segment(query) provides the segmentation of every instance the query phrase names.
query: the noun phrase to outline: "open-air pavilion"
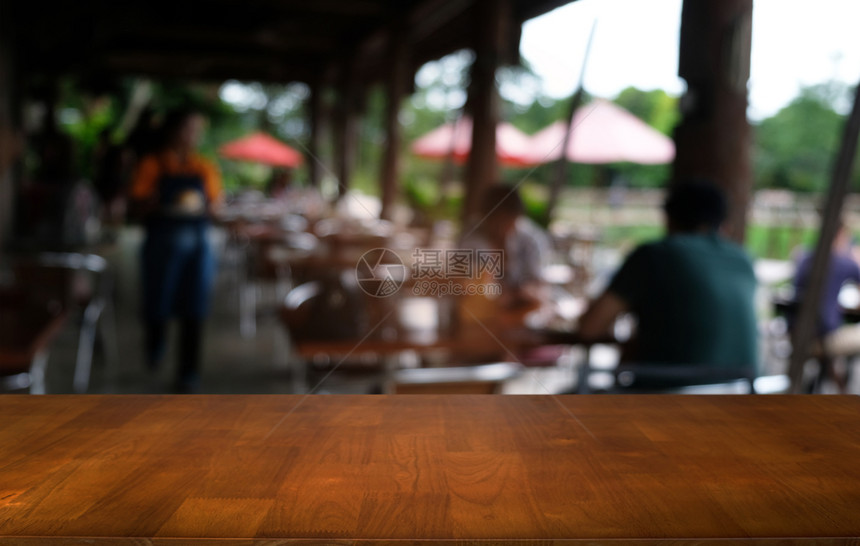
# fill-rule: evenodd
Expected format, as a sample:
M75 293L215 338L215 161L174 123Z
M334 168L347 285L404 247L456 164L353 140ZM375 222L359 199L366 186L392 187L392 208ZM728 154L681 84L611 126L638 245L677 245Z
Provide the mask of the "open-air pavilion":
M28 98L25 91L62 75L75 75L93 81L103 81L119 74L210 81L230 79L307 83L312 90L308 111L311 127L308 154L318 157L326 124L336 149L331 168L343 190L348 189L355 159L357 131L368 86L383 83L387 92L386 150L380 181L383 196L382 217L389 217L398 191L399 103L412 90L414 73L423 63L465 47L475 51L467 109L473 120L472 149L465 179L467 190L464 217L472 216L483 188L497 178L494 128L498 119L495 73L498 67L517 62L520 27L524 21L566 3L562 0L418 0L390 3L381 0L302 2L235 2L224 0L205 4L160 2L132 4L89 0L72 4L47 4L40 2L4 2L2 6L0 120L6 133L21 125L21 106ZM681 30L680 76L687 81L688 92L683 119L676 132L677 150L674 175L708 175L726 185L735 206L731 232L740 240L750 188L746 86L749 71L752 0L685 2ZM16 177L6 172L3 184L2 235L8 239ZM321 165L309 160L311 182L320 181ZM332 91L338 99L326 102L327 91Z
M517 62L521 23L568 2L559 0L229 0L167 2L0 0L0 244L19 252L30 234L18 231L16 203L24 188L25 109L41 103L51 124L58 83L69 75L100 89L126 76L217 83L227 80L308 84L310 137L302 145L312 187L333 172L342 196L350 187L368 90L381 84L387 93L379 211L354 198L363 218L314 218L313 202L244 202L261 221L222 217L224 275L210 324L210 387L203 396L166 395L153 369L144 369L141 327L111 332L115 298L130 302L140 238L119 249L116 263L87 252L21 252L11 268L0 253L0 379L3 389L44 394L49 344L64 344L70 381L53 396L0 396L0 543L21 546L60 544L123 545L450 544L855 544L860 533L860 401L855 397L764 396L757 393L786 391L784 374L774 384L749 373L640 396L580 396L548 388L539 374L526 376L526 366L549 369L587 393L593 355L615 343L625 321L607 339L544 327L490 331L480 319L494 319L492 306L477 307L470 330L455 318L452 293L415 298L416 272L432 278L449 250L460 277L475 277L467 257L477 257L483 277L499 280L500 248L423 247L418 233L396 231L395 204L400 203L402 128L397 115L422 64L467 47L475 52L464 116L471 118L462 212L464 231L478 227L481 199L499 177L497 68ZM731 201L727 235L742 241L752 186L747 98L753 0L683 0L678 73L685 81L670 181L702 175L719 181ZM256 327L261 287L247 281L251 264L263 276L280 307L266 319L289 332L290 355L273 328ZM851 116L828 207L838 211L860 126L860 107ZM244 149L235 157L284 165L299 163L276 142L277 155ZM375 365L373 389L333 373ZM816 263L824 263L836 216L826 218ZM476 352L450 357L464 347L481 349L487 339L498 357L489 363ZM520 396L482 396L522 378ZM103 353L99 380L89 381L94 352ZM68 279L80 273L100 279L88 288ZM665 396L713 391L751 396ZM115 389L117 370L138 382ZM320 162L325 137L332 139L333 156ZM74 339L57 339L68 322L75 322ZM403 255L421 265L410 279ZM320 274L308 282L289 284L309 271ZM465 294L493 302L501 293ZM60 284L61 296L40 289ZM583 360L572 365L572 347Z

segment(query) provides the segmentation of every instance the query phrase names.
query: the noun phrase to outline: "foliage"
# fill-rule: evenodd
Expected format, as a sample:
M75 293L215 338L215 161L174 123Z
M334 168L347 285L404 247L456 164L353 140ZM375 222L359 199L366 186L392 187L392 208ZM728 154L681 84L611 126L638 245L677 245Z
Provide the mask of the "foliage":
M429 210L437 205L441 197L440 186L434 180L427 178L410 178L404 181L403 193L410 205L417 209L424 210Z
M60 81L56 107L59 129L72 138L75 150L75 169L81 176L91 179L95 176L97 168L95 155L101 134L106 134L109 142L116 144L124 142L131 127L122 127L130 102L130 98L140 81L132 79L119 80L108 87L93 88L89 82L66 78ZM210 120L210 130L205 133L201 148L203 155L215 158L217 146L226 140L240 136L254 126L231 106L217 98L217 87L202 85L184 85L167 82L151 82L147 106L153 111L156 118L161 118L170 110L180 108L195 108L204 113ZM246 168L229 166L224 170L225 186L237 186L239 174L245 172ZM260 174L256 173L252 178L255 183L259 183Z
M759 258L767 258L783 260L791 259L794 255L798 248L812 248L817 240L818 230L810 227L784 225L780 226L772 226L756 224L752 224L747 227L745 241L746 247L752 256Z
M842 117L834 110L834 106L847 92L846 88L833 84L823 84L802 89L800 95L775 115L762 121L757 128L754 165L757 187L780 188L803 192L820 191L826 187L832 161L835 155L842 124Z
M206 112L211 122L202 144L202 153L219 160L227 190L249 187L261 188L272 174L266 166L217 159L218 145L256 130L266 131L303 151L309 135L307 104L309 89L303 84L280 85L231 81L221 85L183 84L172 82L151 82L149 105L158 117L172 108L191 105ZM819 192L827 183L843 120L837 109L846 102L848 88L831 83L804 88L794 101L755 128L754 168L757 187ZM408 149L415 139L444 123L456 120L464 110L472 53L464 50L424 66L416 76L416 89L401 106L402 136L400 158L403 200L433 217L457 217L460 195L447 191L463 179L463 167L414 157ZM124 125L138 80L125 79L107 83L64 79L59 88L57 111L60 128L75 140L77 171L91 178L95 173L94 156L100 135L109 134L114 143L123 141L129 128ZM499 73L501 117L529 135L566 116L571 101L541 96L529 66L507 68ZM377 196L385 139L384 123L387 101L383 87L371 88L364 97L352 187ZM606 187L613 184L635 188L662 187L670 174L670 165L645 166L626 163L607 166L568 164L566 187ZM664 134L670 135L679 119L678 99L659 89L647 91L629 87L612 100ZM529 212L537 218L546 206L546 188L556 174L556 165L550 164L528 169L501 169L501 180L512 185L525 181L523 195ZM332 140L329 132L320 153L324 171L331 177ZM299 183L307 177L305 166L295 174ZM322 97L329 106L336 104L337 96ZM518 88L527 89L525 93L514 92Z
M524 109L518 108L509 103L504 103L501 117L506 120L522 131L528 134L533 134L556 121L566 119L569 113L570 100L556 100L546 96L538 96L534 102Z
M752 223L748 225L745 240L745 246L748 252L755 258L767 258L781 260L790 260L798 248L811 248L814 244L818 233L816 229L807 227L783 226L772 226ZM601 243L609 247L628 250L644 242L658 239L665 234L665 229L662 225L651 224L605 225L601 230Z
M627 87L613 100L617 104L626 109L658 131L670 137L674 128L680 120L680 113L678 107L678 99L659 89L648 91L643 91L633 87ZM618 177L617 180L624 184L632 187L651 188L664 186L671 173L671 165L640 165L629 163L613 165Z
M203 151L216 158L218 145L254 131L261 131L269 133L301 151L310 132L306 120L305 104L310 92L306 85L298 83L290 84L265 84L257 82L245 83L230 80L219 87L215 104L219 115L210 114L211 123L202 146ZM257 164L219 159L225 187L229 193L247 187L262 189L271 176L271 168ZM307 167L304 165L296 169L295 178L298 182L307 179Z
M659 89L648 91L643 91L633 87L627 87L613 101L633 114L661 133L671 137L674 128L680 120L680 114L678 108L678 99Z
M519 185L518 190L525 209L525 214L536 223L540 225L545 222L548 196L548 191L546 186L535 182L531 180L526 180Z

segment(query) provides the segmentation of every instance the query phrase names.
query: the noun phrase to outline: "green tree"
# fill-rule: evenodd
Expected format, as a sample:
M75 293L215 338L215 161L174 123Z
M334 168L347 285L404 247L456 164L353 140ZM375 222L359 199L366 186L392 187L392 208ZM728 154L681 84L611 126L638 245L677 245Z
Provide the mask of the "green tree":
M502 110L509 114L507 118L515 127L528 134L533 134L557 121L566 120L569 113L570 103L570 98L556 99L546 96L538 96L534 102L525 108L516 108L509 103L504 103ZM586 96L584 100L588 101L590 97Z
M655 129L670 137L680 118L678 107L678 99L668 94L663 90L659 89L648 91L643 91L633 87L627 87L612 102L624 108L642 120Z
M632 87L627 87L612 102L624 108L656 130L670 137L680 118L678 106L678 98L670 95L661 89L645 91ZM625 180L633 187L663 187L670 175L671 165L642 165L630 163L622 163L613 166L618 176Z
M762 121L756 129L756 143L754 155L754 169L757 187L782 188L805 192L822 190L827 184L830 168L836 149L843 121L842 116L833 108L847 93L846 87L832 83L826 83L802 89L800 95L773 116Z

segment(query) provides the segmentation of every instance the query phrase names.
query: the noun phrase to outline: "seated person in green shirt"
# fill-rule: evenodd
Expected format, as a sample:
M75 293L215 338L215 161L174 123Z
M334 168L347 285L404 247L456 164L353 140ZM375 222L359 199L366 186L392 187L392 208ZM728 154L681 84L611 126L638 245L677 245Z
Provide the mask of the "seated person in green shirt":
M623 351L621 370L633 373L617 374L617 383L622 387L653 389L719 382L735 378L755 378L757 366L757 327L754 306L756 280L751 260L742 248L722 237L718 232L727 215L726 198L722 191L711 182L695 180L673 185L664 205L668 233L663 239L641 245L629 255L603 294L593 301L580 319L579 330L584 339L596 339L607 336L619 315L632 312L637 321L636 333Z

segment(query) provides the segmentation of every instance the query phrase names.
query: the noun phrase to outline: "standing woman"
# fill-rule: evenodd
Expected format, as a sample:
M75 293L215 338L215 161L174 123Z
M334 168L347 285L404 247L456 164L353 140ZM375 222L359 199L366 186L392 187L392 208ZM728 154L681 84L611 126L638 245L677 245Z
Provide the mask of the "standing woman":
M159 151L142 159L132 182L130 191L135 210L144 223L146 234L142 252L142 280L144 319L146 324L147 364L151 370L156 370L164 359L168 321L173 316L180 318L182 326L176 392L193 392L199 389L199 373L203 323L208 312L215 271L215 259L208 236L210 221L214 208L222 199L222 190L219 173L215 165L196 153L206 120L197 111L183 110L170 113L164 121L162 146Z

